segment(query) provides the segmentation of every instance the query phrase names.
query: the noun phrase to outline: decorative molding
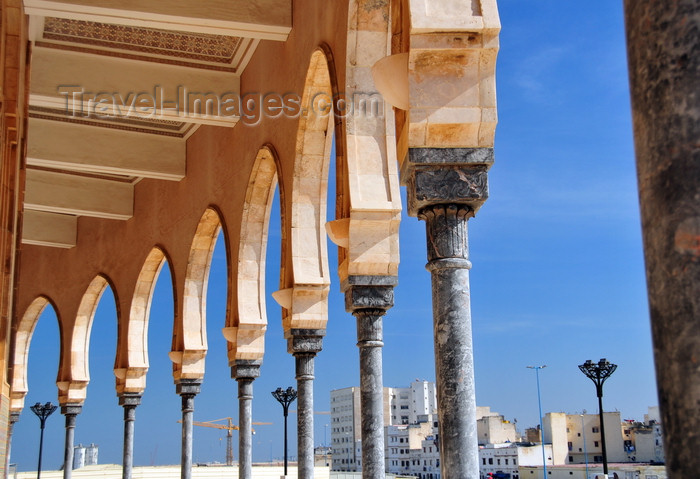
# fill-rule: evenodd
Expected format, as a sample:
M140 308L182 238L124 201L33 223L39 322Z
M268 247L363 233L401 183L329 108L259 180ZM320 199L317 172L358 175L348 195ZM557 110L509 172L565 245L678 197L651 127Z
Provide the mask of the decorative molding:
M107 24L91 21L46 17L44 21L43 39L83 44L108 48L194 60L198 62L210 62L231 64L244 39L238 37L198 33L180 32L126 25Z

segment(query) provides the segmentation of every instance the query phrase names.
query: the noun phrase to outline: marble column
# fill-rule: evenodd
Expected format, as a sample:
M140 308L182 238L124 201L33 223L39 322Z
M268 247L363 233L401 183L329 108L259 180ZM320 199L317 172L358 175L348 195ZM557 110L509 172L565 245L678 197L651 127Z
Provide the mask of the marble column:
M292 329L288 341L288 351L295 356L297 388L297 421L298 479L314 479L314 405L313 396L314 362L316 354L322 350L322 339L325 334L325 330L303 329Z
M61 406L61 412L65 417L65 434L64 457L63 475L64 479L70 479L72 476L74 448L74 436L76 417L82 410L82 405L73 403L69 403Z
M443 479L479 478L478 447L470 302L469 275L470 264L468 249L467 222L487 198L487 171L493 161L493 148L413 148L403 165L402 180L407 186L408 213L426 222L428 261L426 267L431 274L432 286L434 340L439 423L440 461Z
M238 475L240 479L252 479L252 415L253 381L260 375L260 368L262 361L258 360L237 360L231 370L232 377L238 382L239 420L239 473Z
M7 439L7 445L5 465L5 479L9 479L9 467L11 460L11 456L12 436L15 422L18 422L21 413L18 411L10 411Z
M133 468L133 446L134 442L135 410L141 401L141 394L137 393L124 393L119 396L119 403L124 409L124 426L123 449L123 462L122 479L131 479Z
M385 475L384 426L382 357L383 337L383 317L388 309L393 306L393 288L396 283L396 277L364 276L350 276L345 287L345 308L355 316L357 324L357 336L360 358L361 433L362 449L362 479L383 479Z
M700 308L700 96L700 4L695 0L679 0L672 2L659 2L648 0L624 0L632 111L646 274L659 401L665 447L667 475L671 479L696 477L700 468L700 416L697 411L700 394L700 371L697 354L700 349L700 329L697 324Z
M192 475L192 446L193 424L194 400L195 396L200 392L201 388L202 379L197 378L193 379L179 379L176 385L176 392L181 396L182 404L182 431L181 454L181 479L191 479Z

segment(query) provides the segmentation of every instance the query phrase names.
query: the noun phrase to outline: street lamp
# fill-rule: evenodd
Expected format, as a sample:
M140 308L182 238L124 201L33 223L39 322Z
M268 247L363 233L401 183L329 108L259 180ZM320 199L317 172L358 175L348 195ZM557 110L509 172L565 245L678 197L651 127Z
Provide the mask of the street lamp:
M42 462L43 443L43 439L44 431L46 420L57 408L57 406L51 404L51 402L48 402L43 405L38 402L29 408L36 414L40 421L40 437L39 454L37 475L37 479L40 479Z
M588 359L584 364L578 366L582 373L592 380L596 386L596 391L598 399L599 407L600 428L602 445L603 467L604 478L608 478L608 470L603 411L602 399L603 395L603 384L608 377L610 377L617 368L617 365L610 363L606 358L601 358L597 364Z
M287 475L288 462L287 455L287 421L289 406L297 398L297 391L291 387L289 387L285 390L278 387L275 391L271 392L272 396L283 406L284 422L284 475Z
M543 369L547 367L545 364L541 366L527 366L527 368L536 370L537 389L538 395L539 416L539 420L541 439L542 456L543 464L543 478L547 478L546 460L544 438L544 433L542 423L542 415L541 398L539 376L539 370Z

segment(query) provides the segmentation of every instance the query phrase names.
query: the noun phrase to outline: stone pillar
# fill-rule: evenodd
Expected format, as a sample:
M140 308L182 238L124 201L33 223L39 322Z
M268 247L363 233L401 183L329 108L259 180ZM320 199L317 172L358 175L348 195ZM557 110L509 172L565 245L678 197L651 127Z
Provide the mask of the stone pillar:
M11 456L12 436L15 422L18 422L21 412L17 411L10 411L7 439L7 446L5 464L5 479L9 479L9 467L11 460Z
M252 415L253 381L260 375L260 368L262 361L258 360L236 360L235 364L231 369L231 374L238 384L239 416L239 473L238 475L240 479L252 479Z
M361 436L362 440L362 479L383 479L385 474L384 424L382 359L383 335L382 319L388 309L393 306L393 288L396 283L396 277L364 276L350 276L345 287L345 306L347 311L352 312L357 322L357 336L360 355Z
M82 405L73 403L69 403L61 406L61 412L65 417L65 427L66 431L65 438L63 475L64 479L68 479L72 478L74 446L74 435L76 416L82 411Z
M181 479L191 479L192 475L192 445L193 423L194 401L195 396L200 392L202 379L198 378L194 379L183 379L178 380L176 387L176 392L181 396L182 402L182 430L181 463Z
M316 355L322 348L322 339L325 334L325 330L305 329L291 329L291 335L288 339L288 352L294 355L296 365L297 395L297 430L298 452L298 479L314 479L314 406L313 395L314 359Z
M700 396L700 370L697 359L700 343L698 316L700 309L700 158L700 96L698 92L700 81L700 4L695 0L680 0L672 2L657 2L649 0L625 0L625 20L642 228L651 323L668 477L673 479L697 476L700 465L700 418L697 401Z
M493 161L493 148L412 148L403 164L402 179L407 185L408 213L426 222L428 261L426 268L430 271L432 282L434 337L439 424L440 457L443 479L479 478L478 447L470 302L469 279L470 261L468 251L467 221L487 198L487 171Z
M123 449L123 464L122 479L131 479L133 467L133 455L135 411L136 407L141 403L141 394L137 393L122 393L119 398L119 403L124 409L124 426Z

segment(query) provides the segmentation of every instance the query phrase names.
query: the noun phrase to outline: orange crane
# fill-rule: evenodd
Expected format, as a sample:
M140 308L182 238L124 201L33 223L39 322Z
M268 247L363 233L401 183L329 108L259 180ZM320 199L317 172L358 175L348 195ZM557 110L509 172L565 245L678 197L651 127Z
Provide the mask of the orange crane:
M231 416L205 422L197 421L193 421L193 425L227 430L227 440L226 463L229 467L233 465L232 431L239 429L239 426L233 424ZM253 422L254 425L271 425L271 422ZM224 420L228 422L225 424L217 424L218 421L224 421ZM179 420L176 422L180 423L183 421Z

